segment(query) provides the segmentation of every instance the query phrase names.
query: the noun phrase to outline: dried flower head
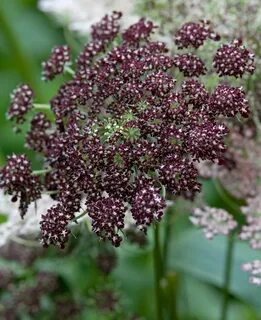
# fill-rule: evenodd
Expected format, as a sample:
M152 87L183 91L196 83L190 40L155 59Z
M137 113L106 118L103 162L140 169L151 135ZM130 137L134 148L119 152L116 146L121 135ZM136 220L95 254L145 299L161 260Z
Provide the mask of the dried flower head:
M190 218L191 221L194 225L202 227L204 234L207 239L211 239L217 235L227 235L233 230L237 227L237 223L230 214L226 211L219 208L206 207L202 208L196 208L193 212Z

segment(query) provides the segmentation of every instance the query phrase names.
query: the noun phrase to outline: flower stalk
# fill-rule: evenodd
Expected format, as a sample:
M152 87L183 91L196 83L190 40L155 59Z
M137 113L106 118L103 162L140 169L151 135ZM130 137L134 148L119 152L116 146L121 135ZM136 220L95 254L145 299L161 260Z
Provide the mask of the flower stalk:
M224 273L223 295L223 300L220 320L227 320L229 301L229 294L231 282L232 270L234 252L234 248L235 242L234 235L232 232L227 238L227 243L225 260Z
M50 110L51 108L49 104L33 104L34 109L39 110Z
M50 167L49 169L35 170L32 172L32 175L36 176L43 175L47 173L51 172L52 169Z
M157 320L161 320L163 319L162 300L161 288L162 270L162 259L160 247L160 239L159 228L159 224L155 224L154 229L154 246L153 253L154 265L155 285L156 312L157 316Z

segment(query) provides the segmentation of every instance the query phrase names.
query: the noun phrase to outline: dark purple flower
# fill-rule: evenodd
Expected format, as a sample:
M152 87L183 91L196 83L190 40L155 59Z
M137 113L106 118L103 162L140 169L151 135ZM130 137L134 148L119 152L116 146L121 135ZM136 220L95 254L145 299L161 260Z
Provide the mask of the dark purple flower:
M91 36L93 41L100 41L103 43L107 43L113 40L118 33L120 28L119 21L123 13L114 11L111 15L107 15L103 17L101 21L93 25L92 28Z
M38 152L44 152L46 151L47 143L49 139L49 134L48 136L47 130L51 128L51 123L48 119L44 113L41 112L36 114L33 118L31 122L31 128L26 137L27 146L31 149Z
M166 206L165 201L160 194L159 189L153 186L153 182L148 180L140 177L136 183L136 190L133 199L131 208L131 212L136 224L141 230L145 231L148 226L152 224L153 221L160 221L163 215L165 206Z
M209 95L204 85L197 80L191 79L190 79L183 82L182 85L180 94L180 98L184 100L187 104L191 104L195 107L198 108L203 107L203 106L208 104Z
M224 143L224 137L228 134L228 129L222 124L217 124L213 122L209 121L201 124L194 128L189 131L187 141L186 139L186 144L189 151L195 159L199 159L203 160L208 159L213 161L221 158L226 149Z
M24 117L27 113L33 106L33 91L28 85L24 84L19 86L15 89L11 95L11 103L8 111L8 115L9 119L14 120L15 120L17 124L21 124L25 121L25 117Z
M218 85L218 86L213 93L210 98L209 105L210 111L216 114L220 114L224 116L230 117L234 117L239 112L243 117L247 118L250 111L248 102L246 98L245 93L242 88L227 86L229 85Z
M187 53L171 56L163 42L150 42L150 36L154 31L155 27L153 23L142 19L122 33L119 30L119 21L121 14L115 12L111 16L107 15L92 28L92 39L78 56L75 73L70 80L62 84L50 103L56 121L53 125L40 113L32 119L32 127L27 137L28 145L42 154L51 171L44 178L45 189L53 192L58 204L43 214L41 226L44 245L54 244L63 247L68 239L70 232L68 225L81 209L81 202L84 201L91 219L93 231L103 240L108 240L115 246L119 246L122 240L120 232L124 227L124 218L130 212L138 227L144 231L154 221L159 221L164 214L165 201L161 195L161 189L174 196L183 196L191 198L200 190L200 184L197 180L199 174L194 164L202 159L223 161L225 148L224 140L227 130L219 116L235 116L237 112L247 116L248 108L242 89L219 85L211 96L203 84L194 78L204 75L207 70L202 60L195 55ZM201 22L198 24L187 24L180 30L179 47L191 46L198 47L208 38L217 39L207 24ZM188 79L177 85L172 71L173 67L179 69ZM246 55L248 60L252 59L241 45L233 44L232 48L241 58ZM235 56L223 55L225 46L220 52L225 60L224 65L219 61L221 67L231 63ZM64 69L62 63L59 70Z
M152 21L147 21L143 18L136 23L132 25L126 30L124 31L122 36L124 41L130 44L133 44L138 43L143 40L148 41L150 36L154 31L156 27L153 23Z
M231 43L227 44L221 46L217 51L215 55L213 60L213 64L219 76L229 76L242 77L244 73L248 72L252 75L255 69L254 62L254 54L248 49L243 46L241 40L235 40Z
M44 246L48 246L51 244L55 245L63 249L68 239L70 232L68 225L69 221L74 217L69 210L68 212L63 206L59 204L48 209L47 213L42 215L42 221L40 222L41 228L41 232L42 242Z
M190 46L197 48L204 44L205 40L209 38L215 41L216 41L220 40L220 36L213 31L210 25L210 22L208 21L203 20L198 23L190 22L184 24L177 32L175 36L175 42L178 47L178 49L188 48Z
M126 208L122 201L111 197L104 197L99 200L93 203L88 206L88 214L92 220L92 229L101 239L106 240L110 240L115 247L119 246L123 238L117 233L124 228L124 219Z
M190 54L181 54L174 56L173 61L175 66L183 73L185 77L194 77L192 76L198 77L205 74L207 70L203 62L200 58L195 55L188 53Z
M26 213L29 204L35 201L41 197L41 186L38 177L32 175L31 165L30 162L25 155L14 155L8 157L7 163L0 172L0 188L3 188L5 193L9 194L13 196L12 201L15 201L20 200L19 209L22 219Z
M42 69L43 67L42 75L44 80L50 80L54 79L56 75L62 74L64 70L65 64L70 61L70 50L68 46L64 45L65 46L59 46L52 49L51 55L48 60L42 63Z
M194 194L200 190L200 185L197 180L198 176L198 172L193 163L193 162L179 156L175 154L173 154L164 159L163 163L159 166L159 174L161 183L165 186L168 191L174 195L178 195L182 194L186 192L190 192Z

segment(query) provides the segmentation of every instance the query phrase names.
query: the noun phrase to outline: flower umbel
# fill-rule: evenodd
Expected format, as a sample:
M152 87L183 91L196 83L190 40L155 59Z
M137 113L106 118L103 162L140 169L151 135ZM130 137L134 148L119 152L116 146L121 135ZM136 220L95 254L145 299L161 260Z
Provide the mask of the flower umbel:
M233 230L237 227L237 223L229 213L222 209L216 208L206 207L201 209L197 207L194 211L190 219L194 225L203 227L204 234L207 239L211 239L217 235L227 235Z
M228 134L228 130L219 115L232 117L239 113L247 117L248 111L243 90L226 86L218 87L212 95L197 78L207 72L204 62L195 54L188 53L171 55L163 42L152 41L151 36L157 28L152 22L142 19L121 33L119 22L122 13L113 12L92 27L91 38L77 58L76 69L72 74L70 80L64 82L50 102L55 119L55 123L51 125L48 119L40 113L33 118L30 131L27 137L27 144L36 151L41 153L50 170L43 179L46 189L56 191L55 198L58 203L43 214L41 223L42 241L45 245L53 244L63 248L70 234L70 224L75 220L75 216L82 208L83 203L90 218L93 230L101 240L108 240L115 246L119 246L122 240L120 233L124 228L127 212L131 214L137 228L145 231L154 222L158 222L163 218L165 207L165 194L176 196L182 195L192 198L201 189L195 164L202 159L217 162L223 160L225 149L224 137ZM203 22L198 25L184 26L180 44L184 47L191 46L198 47L208 38L217 40L216 34ZM55 75L63 72L64 65L69 59L67 46L53 51L49 60L44 66L45 78L52 79ZM218 211L218 226L211 224L211 229L206 231L209 237L219 233L226 234L236 226L235 221L226 213ZM216 67L220 69L221 58L229 64L229 57L221 49ZM233 64L242 64L241 45L234 50L239 50L240 54L233 56ZM198 35L193 31L194 39L183 39L191 28L201 31ZM201 214L196 216L197 223L207 221ZM180 72L188 79L179 84ZM206 214L210 221L215 215L211 210ZM226 101L222 100L220 90L225 91ZM16 194L16 188L10 188L8 192ZM250 71L250 67L245 67L240 72ZM227 99L232 106L228 108ZM9 187L8 181L4 188Z

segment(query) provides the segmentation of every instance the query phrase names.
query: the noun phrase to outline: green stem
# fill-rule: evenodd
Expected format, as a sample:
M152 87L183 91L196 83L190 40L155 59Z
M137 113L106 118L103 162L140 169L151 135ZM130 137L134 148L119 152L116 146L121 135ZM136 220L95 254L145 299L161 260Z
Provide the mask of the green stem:
M64 68L64 72L66 72L71 75L73 75L71 76L75 75L75 71L70 67L66 65Z
M49 104L33 104L33 106L35 109L46 110L50 110L51 108Z
M167 263L168 253L171 236L171 224L172 212L171 208L168 208L166 213L165 230L164 236L163 251L163 263L164 273L166 273L167 269Z
M36 247L40 247L40 243L38 241L28 240L21 238L17 236L13 235L11 238L11 240L17 243L25 246L34 248Z
M155 224L154 231L154 247L153 251L154 265L155 285L155 289L156 307L157 320L163 320L162 315L163 315L162 311L161 290L161 285L160 285L162 274L162 262L160 249L159 230L159 224Z
M32 172L33 173L31 174L36 176L51 172L52 169L50 167L49 169L35 170Z
M21 75L27 83L32 86L36 84L38 79L37 78L34 71L36 70L35 65L31 61L31 57L28 57L24 52L19 41L18 34L17 36L13 27L15 21L10 21L6 16L4 6L2 6L0 10L0 27L2 32L5 37L10 49L14 57L14 61ZM41 90L36 87L36 93L39 98L41 98Z
M46 191L42 192L42 194L51 195L59 194L57 193L60 191L56 190L49 190L51 191Z
M227 237L227 243L225 261L224 274L223 295L223 300L220 320L225 320L227 319L229 300L229 293L231 282L232 269L233 259L234 247L235 243L234 238L234 234L232 234Z
M79 219L87 214L87 211L85 211L83 212L77 216L71 221L73 221L77 223Z

